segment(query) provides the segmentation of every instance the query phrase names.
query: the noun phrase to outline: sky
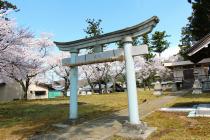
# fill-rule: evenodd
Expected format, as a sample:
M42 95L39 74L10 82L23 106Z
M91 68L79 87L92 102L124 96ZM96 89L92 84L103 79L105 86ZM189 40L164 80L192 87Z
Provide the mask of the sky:
M104 33L106 33L128 27L139 23L153 16L157 16L161 20L153 31L163 31L165 30L170 37L167 39L170 43L170 48L162 54L165 56L171 55L178 51L178 47L181 32L181 28L186 25L187 21L187 17L191 16L191 5L185 0L8 0L16 5L21 11L12 14L11 16L15 18L18 24L25 27L29 27L32 32L36 35L38 35L43 32L51 33L54 35L53 40L61 42L66 41L71 41L83 38L86 36L83 30L88 24L84 21L88 18L101 19L102 21L101 27L103 28Z

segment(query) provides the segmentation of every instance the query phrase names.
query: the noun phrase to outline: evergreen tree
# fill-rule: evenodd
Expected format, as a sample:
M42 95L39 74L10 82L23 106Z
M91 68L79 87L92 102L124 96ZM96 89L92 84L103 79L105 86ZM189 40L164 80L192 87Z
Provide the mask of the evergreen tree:
M10 9L17 10L17 9L16 5L13 4L9 2L4 0L0 0L0 11L1 9L0 13L3 13Z
M142 37L142 44L144 44L148 45L148 54L145 55L145 58L147 61L151 59L151 58L155 58L153 57L155 56L152 52L151 44L149 43L151 43L149 38L148 34L144 34Z
M197 41L201 39L210 32L210 0L191 0L190 3L192 4L192 8L193 10L192 15L188 18L189 22L189 26L187 26L191 32L191 33L193 40Z
M159 54L159 56L160 56L162 52L168 48L170 43L165 39L170 36L168 35L167 35L165 31L161 32L160 31L156 31L152 36L151 43L151 49L155 52Z
M95 37L101 35L103 32L103 30L100 26L102 21L101 19L97 20L93 19L88 19L86 20L87 24L88 24L86 29L84 29L84 32L88 35L85 37L89 38L87 37ZM95 51L94 48L89 48L88 51L88 53L93 53ZM105 46L102 46L102 50L103 48Z
M184 27L182 28L180 44L179 46L180 48L180 55L184 57L184 59L187 59L187 55L185 54L186 50L190 48L193 44L195 41L199 41L201 39L206 35L210 33L210 1L208 0L188 0L188 2L192 4L192 8L193 10L192 14L188 19L189 23Z
M84 32L88 35L85 37L94 37L102 34L103 33L103 29L100 27L102 20L101 19L97 20L93 19L87 19L86 21L88 25L86 29L84 29Z
M181 41L180 39L181 44L179 44L179 48L180 48L179 54L185 59L183 60L187 60L187 56L185 52L187 51L185 50L188 50L192 45L193 40L192 38L191 31L189 29L189 23L187 26L182 28L181 35Z

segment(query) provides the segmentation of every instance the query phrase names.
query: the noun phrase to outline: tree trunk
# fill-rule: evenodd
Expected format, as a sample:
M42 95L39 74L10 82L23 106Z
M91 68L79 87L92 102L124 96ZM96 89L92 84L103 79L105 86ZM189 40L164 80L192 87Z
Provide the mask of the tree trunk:
M94 86L88 78L87 77L87 81L89 85L91 88L91 92L94 93Z
M89 78L86 76L87 81L89 86L90 86L92 94L93 92L94 94L94 87Z
M150 83L148 79L147 84L149 90L149 92L151 88L150 87Z
M20 80L21 81L16 81L21 85L23 92L23 99L27 100L27 94L29 86L30 79L28 77L25 82L24 84L24 81Z
M105 80L104 78L105 89L105 93L109 93L108 90L107 84L108 82L108 76L107 74Z
M113 84L112 88L112 92L116 92L116 82L115 78L112 78L112 82Z
M107 82L105 82L105 92L107 95L108 91L107 86Z
M67 96L67 92L69 88L70 84L70 83L68 78L64 78L65 82L63 94L65 95L63 96Z
M91 83L90 85L92 94L93 92L94 94L94 87Z
M99 94L102 94L101 81L101 80L98 81L99 89Z

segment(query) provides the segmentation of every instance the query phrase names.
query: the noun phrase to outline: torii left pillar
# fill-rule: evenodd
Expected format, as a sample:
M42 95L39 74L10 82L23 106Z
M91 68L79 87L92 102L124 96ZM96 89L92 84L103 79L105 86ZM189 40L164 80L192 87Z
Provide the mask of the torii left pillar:
M69 76L70 82L70 104L69 119L72 120L76 120L78 117L78 93L77 95L78 91L78 66L72 66L70 72L70 78ZM69 63L74 64L76 63L79 51L80 50L74 49L73 48L70 52L71 56L71 62Z

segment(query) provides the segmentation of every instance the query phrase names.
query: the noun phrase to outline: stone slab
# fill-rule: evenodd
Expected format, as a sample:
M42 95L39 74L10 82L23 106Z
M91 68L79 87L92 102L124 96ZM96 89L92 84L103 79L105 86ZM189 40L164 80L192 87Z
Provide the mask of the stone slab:
M201 104L197 105L197 106L195 111L191 111L188 115L188 117L210 117L210 104Z
M130 132L132 131L126 132L125 130L120 132L114 135L121 137L129 139L133 139L144 140L148 138L151 134L157 130L157 128L153 127L148 127L143 134L139 133L134 132L136 131Z
M197 107L197 109L202 110L210 110L210 104L199 104Z
M182 107L184 108L173 107L171 108L161 108L160 111L171 112L189 112L197 110L194 108L186 108Z
M164 108L159 109L160 111L171 112L189 112L188 117L210 117L210 104L197 104L199 105L195 105L191 108L186 108L182 107L184 108L181 107L177 108L179 107Z

